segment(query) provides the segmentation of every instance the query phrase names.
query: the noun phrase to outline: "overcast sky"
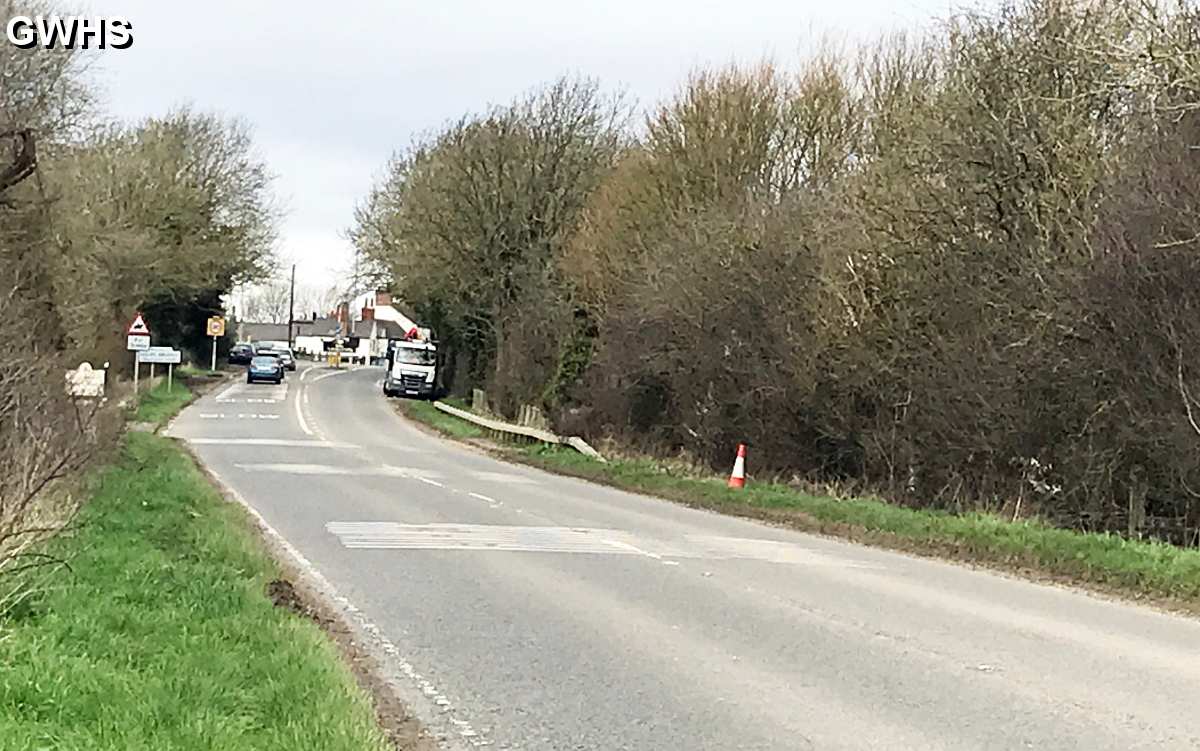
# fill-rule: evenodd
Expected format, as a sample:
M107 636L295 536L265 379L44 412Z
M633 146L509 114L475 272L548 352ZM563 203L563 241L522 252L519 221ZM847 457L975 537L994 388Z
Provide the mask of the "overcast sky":
M795 59L824 35L850 40L868 38L892 28L925 27L948 14L949 0L615 0L511 0L505 3L462 0L361 0L341 3L281 2L258 0L89 0L87 15L126 17L134 26L132 49L102 52L96 76L107 90L111 113L126 119L159 114L181 103L242 118L252 126L260 151L278 178L276 188L288 212L281 228L280 258L297 262L299 281L324 285L351 266L350 248L340 235L351 222L354 204L365 194L390 155L419 134L467 112L508 101L528 89L567 73L594 76L612 88L623 88L644 106L670 92L697 66L772 57L783 64Z

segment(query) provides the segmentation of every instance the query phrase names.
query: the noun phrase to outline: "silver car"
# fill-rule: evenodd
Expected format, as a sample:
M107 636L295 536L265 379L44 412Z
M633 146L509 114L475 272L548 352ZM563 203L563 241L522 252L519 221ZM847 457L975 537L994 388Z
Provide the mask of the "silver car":
M266 341L264 342L259 342L255 344L255 354L260 355L271 356L279 358L285 369L289 371L296 371L296 365L294 351L284 342Z

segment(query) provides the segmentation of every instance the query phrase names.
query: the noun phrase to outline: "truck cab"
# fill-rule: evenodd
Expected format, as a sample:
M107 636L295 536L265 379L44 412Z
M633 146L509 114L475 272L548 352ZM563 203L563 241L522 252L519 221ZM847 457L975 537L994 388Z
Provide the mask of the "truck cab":
M435 398L438 390L438 354L436 344L427 340L417 339L389 340L386 359L386 373L383 383L383 392L386 397L405 396L423 398Z

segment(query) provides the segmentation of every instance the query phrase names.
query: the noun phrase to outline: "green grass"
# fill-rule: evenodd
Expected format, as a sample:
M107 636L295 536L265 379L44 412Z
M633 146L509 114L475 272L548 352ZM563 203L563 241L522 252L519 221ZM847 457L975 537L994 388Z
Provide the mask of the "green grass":
M555 472L575 476L627 490L654 495L696 507L772 521L803 530L842 537L877 546L955 559L1082 585L1139 599L1166 601L1200 613L1200 550L1126 539L1117 535L1083 533L1051 527L1036 521L1012 522L985 514L956 514L906 508L870 498L841 499L805 493L786 485L750 482L744 490L729 489L723 478L701 478L647 459L596 461L567 447L505 445L504 452L510 458ZM467 423L437 411L438 421L426 420L440 430L448 419L461 426ZM424 419L424 412L409 412L416 419Z
M99 474L75 534L57 540L50 550L70 558L72 571L59 571L31 602L0 622L0 747L6 750L125 751L132 749L249 751L311 749L387 749L368 702L339 658L334 646L313 623L274 606L263 594L265 585L280 574L248 527L241 510L223 500L180 449L167 439L147 434L127 434L119 462Z
M444 403L457 408L469 411L471 410L471 405L464 397L448 397L441 400Z
M133 419L139 422L146 422L161 426L179 411L184 406L191 401L193 394L189 388L176 379L169 390L166 381L161 381L151 389L143 392L139 395Z
M473 424L438 410L434 407L433 402L421 400L399 400L399 405L403 412L408 416L432 427L447 435L458 439L477 438L484 437L485 431L481 428ZM448 401L454 406L461 406Z

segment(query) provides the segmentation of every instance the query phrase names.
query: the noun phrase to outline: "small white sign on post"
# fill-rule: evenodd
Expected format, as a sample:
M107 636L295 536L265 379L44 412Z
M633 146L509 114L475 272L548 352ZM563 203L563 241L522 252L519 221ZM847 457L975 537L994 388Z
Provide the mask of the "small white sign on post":
M150 349L151 333L142 314L138 312L133 320L127 328L127 350L135 352L134 363L134 393L137 394L140 371L140 362L136 353Z
M137 352L136 356L139 363L149 363L151 367L151 374L153 378L153 365L156 363L168 365L168 391L173 390L173 366L181 362L182 352L169 347L160 346Z
M66 385L68 394L73 397L82 398L103 398L106 380L106 369L94 369L88 362L83 362L77 369L66 371Z
M168 347L160 347L150 347L141 351L137 352L137 358L139 362L146 363L171 364L179 364L181 361L181 351Z

